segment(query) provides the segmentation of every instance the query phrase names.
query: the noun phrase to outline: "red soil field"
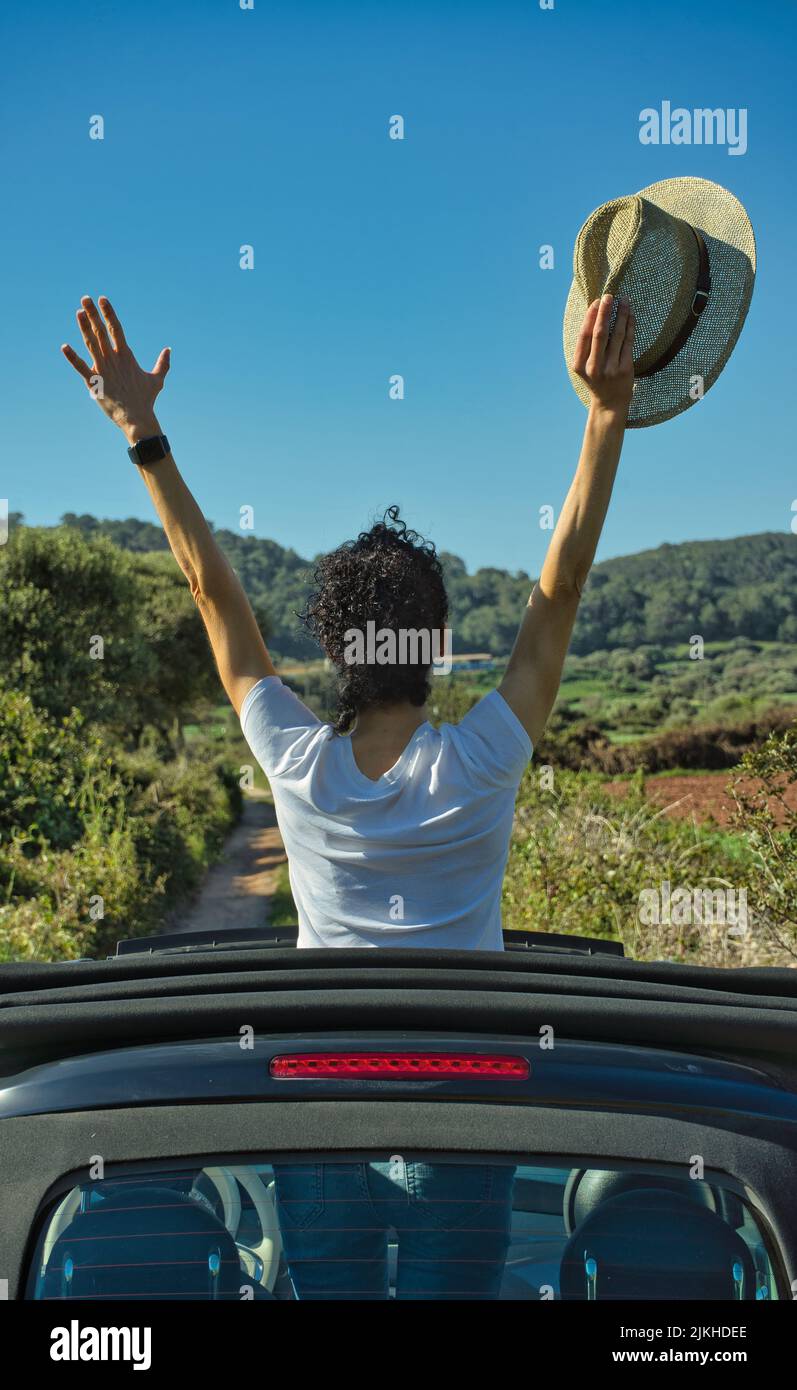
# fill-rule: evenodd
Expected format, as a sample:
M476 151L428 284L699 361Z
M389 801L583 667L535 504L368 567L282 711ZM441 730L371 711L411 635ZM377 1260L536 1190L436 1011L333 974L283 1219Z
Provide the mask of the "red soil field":
M694 816L698 820L714 819L721 825L730 825L735 804L726 789L733 773L723 771L716 773L688 773L663 777L650 776L646 781L646 796L651 803L657 806L670 808L667 814L683 819ZM620 796L628 789L628 780L616 779L604 785L609 794ZM797 810L797 782L785 789L784 800L790 810ZM775 816L778 823L783 821L782 808L775 806ZM754 789L755 780L747 779L741 784L747 789Z

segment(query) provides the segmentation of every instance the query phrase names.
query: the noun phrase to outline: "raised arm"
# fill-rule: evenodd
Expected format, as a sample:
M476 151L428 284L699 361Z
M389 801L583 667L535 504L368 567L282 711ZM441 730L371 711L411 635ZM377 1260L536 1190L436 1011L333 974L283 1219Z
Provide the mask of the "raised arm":
M556 698L583 586L591 567L607 512L619 460L633 387L634 315L628 302L620 301L614 328L609 336L613 297L592 302L584 319L572 366L589 387L591 400L578 467L553 534L539 580L533 590L499 691L526 729L533 744L539 741Z
M197 504L170 454L156 463L139 468L162 523L172 551L187 580L207 631L221 681L237 714L248 691L260 679L276 672L239 579L215 540ZM128 346L119 320L107 299L100 298L101 315L90 298L84 297L76 319L93 364L89 366L69 345L62 345L63 354L81 376L106 414L124 432L129 444L163 433L154 412L154 401L162 388L170 363L170 349L163 349L151 373L142 370Z

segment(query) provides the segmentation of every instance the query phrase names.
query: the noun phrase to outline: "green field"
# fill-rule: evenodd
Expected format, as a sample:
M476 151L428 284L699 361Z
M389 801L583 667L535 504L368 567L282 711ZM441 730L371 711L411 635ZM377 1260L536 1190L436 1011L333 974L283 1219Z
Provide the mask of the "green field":
M703 660L690 660L688 646L622 648L568 657L551 725L558 732L582 724L598 729L609 742L623 747L656 734L688 727L756 720L769 709L797 704L797 644L737 639L705 643ZM474 700L500 682L505 657L490 671L456 673L433 679L430 707L434 719L458 719ZM288 681L320 717L329 717L333 702L334 678L317 663L290 663Z

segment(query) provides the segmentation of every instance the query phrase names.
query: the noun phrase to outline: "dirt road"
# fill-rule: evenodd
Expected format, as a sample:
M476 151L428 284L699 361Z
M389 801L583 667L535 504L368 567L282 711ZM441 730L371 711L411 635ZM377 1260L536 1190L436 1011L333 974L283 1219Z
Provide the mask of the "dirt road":
M169 925L169 932L182 932L257 927L267 924L279 867L287 862L272 803L264 792L255 789L247 794L241 820L228 839L221 859L208 873L197 901L176 923Z

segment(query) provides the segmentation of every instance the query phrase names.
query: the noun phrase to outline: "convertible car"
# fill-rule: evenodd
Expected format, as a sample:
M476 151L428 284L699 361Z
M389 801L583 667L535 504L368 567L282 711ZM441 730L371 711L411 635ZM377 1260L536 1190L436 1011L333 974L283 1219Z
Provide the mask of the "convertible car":
M797 972L776 969L726 970L629 960L612 943L529 933L508 933L505 953L392 950L297 950L290 928L242 933L151 938L120 943L113 959L0 966L0 1269L9 1298L23 1300L213 1300L440 1296L434 1261L457 1260L464 1298L498 1191L507 1194L507 1240L494 1296L503 1300L790 1301L797 1286ZM357 1251L378 1225L385 1274L373 1284ZM359 1208L335 1195L349 1179L368 1185ZM414 1279L403 1283L402 1259L413 1255Z

